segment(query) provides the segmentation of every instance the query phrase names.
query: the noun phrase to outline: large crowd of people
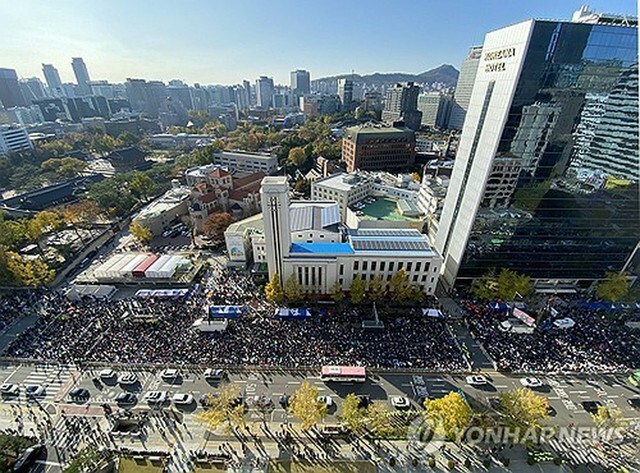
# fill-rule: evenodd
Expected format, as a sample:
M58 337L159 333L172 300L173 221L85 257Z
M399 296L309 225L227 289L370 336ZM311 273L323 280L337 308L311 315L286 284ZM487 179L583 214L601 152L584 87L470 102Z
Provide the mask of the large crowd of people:
M550 320L537 326L529 333L521 333L501 329L500 323L508 319L507 313L492 310L487 304L474 301L466 301L467 320L471 333L484 347L501 370L551 372L607 372L635 368L640 358L640 338L637 330L627 327L626 322L637 316L637 309L630 308L631 312L627 311L611 312L589 310L578 306L574 301L564 305L556 318L570 318L575 324L570 328L555 327Z
M361 321L372 318L371 306L338 310L312 310L312 317L306 320L281 320L274 317L276 306L267 302L249 277L243 273L218 268L205 275L203 282L186 296L168 299L118 299L110 301L90 299L74 303L61 295L51 296L42 310L43 314L36 323L9 346L4 355L62 362L105 361L120 363L213 364L221 366L251 365L269 367L315 367L327 364L358 365L383 368L408 367L442 370L463 369L466 364L453 336L443 320L423 317L418 311L389 316L381 315L386 324L383 330L364 330ZM239 319L231 320L226 330L218 333L200 332L192 327L195 320L204 316L206 304L246 306L247 310Z
M417 309L408 309L394 315L380 312L385 325L381 330L364 329L362 322L373 318L371 305L312 307L312 316L304 320L281 320L274 316L277 306L267 302L249 275L217 266L209 270L198 284L185 296L166 298L119 298L109 301L90 298L73 302L61 294L52 292L25 293L0 298L0 329L25 312L39 312L41 316L36 323L8 346L3 355L61 362L86 362L189 364L225 366L314 367L331 364L363 366L381 368L419 368L444 371L465 369L467 352L461 350L445 320L423 316ZM634 368L640 358L640 341L638 331L625 325L629 318L640 315L635 305L627 311L615 312L594 311L569 300L561 308L562 316L571 318L575 324L569 328L558 328L548 323L532 328L528 333L506 330L499 324L507 319L507 314L492 310L487 304L458 297L466 313L465 320L473 337L479 341L500 370L552 372L572 371L597 372ZM230 321L226 330L219 332L201 332L193 327L195 320L206 316L206 306L211 305L241 305L247 307L242 316Z

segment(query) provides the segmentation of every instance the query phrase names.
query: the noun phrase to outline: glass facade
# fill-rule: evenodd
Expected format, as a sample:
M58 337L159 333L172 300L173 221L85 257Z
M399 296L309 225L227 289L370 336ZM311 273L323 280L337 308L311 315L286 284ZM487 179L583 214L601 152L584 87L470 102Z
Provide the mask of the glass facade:
M461 279L478 277L491 268L508 267L540 279L591 279L603 277L606 271L621 270L640 238L640 214L639 204L640 162L638 144L638 33L636 28L586 24L536 21L512 102L458 275Z

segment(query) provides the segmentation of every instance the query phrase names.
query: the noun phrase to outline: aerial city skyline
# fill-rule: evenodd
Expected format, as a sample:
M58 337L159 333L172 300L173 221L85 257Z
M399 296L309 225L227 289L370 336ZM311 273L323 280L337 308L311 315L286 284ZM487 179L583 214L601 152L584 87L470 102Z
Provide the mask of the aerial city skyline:
M629 3L603 0L592 6L569 2L389 2L275 2L95 3L65 0L51 4L30 0L7 6L6 47L0 55L0 446L0 469L33 473L94 472L397 472L539 471L545 473L622 473L638 470L640 390L640 92L637 11Z

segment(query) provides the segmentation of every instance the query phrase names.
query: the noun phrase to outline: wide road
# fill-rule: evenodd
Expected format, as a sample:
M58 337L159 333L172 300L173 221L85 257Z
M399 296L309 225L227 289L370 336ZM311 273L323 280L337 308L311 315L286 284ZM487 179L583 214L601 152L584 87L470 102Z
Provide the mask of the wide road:
M120 392L133 392L139 401L132 407L136 410L149 408L141 399L148 391L165 391L169 397L177 393L192 394L196 402L188 406L171 406L165 403L165 409L182 413L183 421L194 435L184 444L191 449L206 447L207 441L204 437L204 427L194 418L202 410L197 401L203 394L216 392L219 386L204 379L203 370L181 370L177 379L167 380L160 376L161 369L132 370L139 380L134 385L126 387L119 385L116 378L100 381L98 368L79 371L73 366L0 363L0 382L20 385L22 391L18 397L4 396L0 405L0 428L16 428L15 415L18 409L31 411L42 417L48 416L53 425L60 427L60 417L63 410L67 416L98 417L97 423L104 415L103 405L107 404L115 411L119 409L114 400ZM277 370L256 372L237 370L229 373L229 381L239 388L249 408L247 416L249 421L261 422L264 416L251 406L251 399L256 396L266 396L272 400L273 408L266 416L265 421L276 424L293 421L279 404L280 396L293 393L305 379L317 387L321 395L329 396L334 400L325 423L337 423L341 402L349 393L366 394L374 401L389 403L391 396L406 396L415 408L421 408L416 399L421 387L432 397L439 398L452 391L462 392L476 410L490 410L490 399L498 397L502 391L521 387L521 377L486 370L482 372L491 381L487 386L475 387L468 385L464 374L404 373L400 371L374 374L364 383L324 383L317 372L294 372ZM640 419L640 412L629 405L628 399L640 396L640 390L630 385L623 375L556 375L538 378L545 384L536 390L547 397L555 412L548 422L560 426L593 426L593 420L583 406L584 401L597 401L603 405L618 408L625 417L636 422ZM42 409L33 407L33 402L26 399L23 388L28 385L38 385L45 388L46 393L38 402ZM77 402L70 398L69 391L78 387L87 389L91 395L87 401ZM43 471L57 471L58 455L51 455L40 463ZM69 436L59 435L54 439L47 443L59 450L69 442ZM162 441L148 443L148 447L162 448ZM34 427L28 419L24 425L25 432Z

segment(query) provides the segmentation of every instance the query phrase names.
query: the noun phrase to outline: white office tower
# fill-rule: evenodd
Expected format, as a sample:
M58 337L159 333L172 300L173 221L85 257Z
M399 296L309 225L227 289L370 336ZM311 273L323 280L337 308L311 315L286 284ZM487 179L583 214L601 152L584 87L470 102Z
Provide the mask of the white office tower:
M283 277L284 273L283 260L289 253L291 242L289 215L289 208L290 204L288 183L286 176L268 176L263 179L261 189L261 198L263 213L267 261L269 277L276 273Z
M443 279L448 285L475 279L493 268L509 268L529 275L541 284L554 284L559 281L592 281L604 277L607 271L619 271L631 255L640 235L640 210L638 206L640 163L638 148L638 35L634 20L613 22L608 14L605 23L530 20L491 32L486 35L451 179L436 237L436 248L443 257Z
M472 91L481 57L482 51L482 46L475 46L470 48L469 52L462 64L458 78L454 94L454 99L450 115L448 127L452 129L462 130L466 113L468 109Z

